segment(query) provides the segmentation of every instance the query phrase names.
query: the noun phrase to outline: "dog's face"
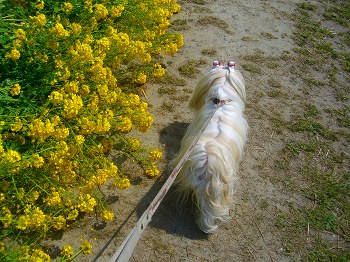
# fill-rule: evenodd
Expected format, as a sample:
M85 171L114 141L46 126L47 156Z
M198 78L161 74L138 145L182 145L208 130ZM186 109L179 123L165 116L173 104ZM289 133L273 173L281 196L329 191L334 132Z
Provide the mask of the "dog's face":
M238 94L244 104L246 98L244 78L236 67L236 63L230 60L225 66L219 61L213 61L213 68L205 75L201 78L196 87L194 91L191 99L189 105L193 109L198 112L202 106L206 103L206 101L210 100L213 93L214 93L218 86L225 86L225 88L230 89Z

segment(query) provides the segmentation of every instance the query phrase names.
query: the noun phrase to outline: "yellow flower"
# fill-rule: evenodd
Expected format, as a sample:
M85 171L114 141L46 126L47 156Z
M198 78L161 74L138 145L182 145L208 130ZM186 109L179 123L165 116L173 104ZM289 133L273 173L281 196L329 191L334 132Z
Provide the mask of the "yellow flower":
M69 258L73 255L73 251L71 246L70 245L66 245L64 246L63 246L61 251L60 254L60 255L64 257Z
M43 251L38 249L34 249L31 254L29 260L29 261L38 262L47 262L51 261L50 256Z
M75 35L77 35L81 33L81 29L82 29L81 25L77 23L72 23L71 26L72 33Z
M113 36L113 38L116 42L117 40L117 45L119 49L124 50L130 43L130 39L128 35L128 34L121 32Z
M5 194L4 193L0 193L0 203L4 201L5 199Z
M154 163L153 163L145 169L145 172L147 176L153 177L158 176L159 172L158 168L156 167Z
M48 97L50 101L52 101L53 104L56 105L62 102L63 98L63 94L57 91L53 91Z
M4 253L4 252L6 248L6 246L4 242L2 241L0 241L0 253Z
M92 0L85 0L84 3L84 8L87 9L91 14L93 12L92 7Z
M78 135L74 138L76 138L77 145L78 143L79 145L84 143L85 139L84 140L84 136L80 135Z
M90 194L86 194L85 197L81 194L80 196L79 194L79 198L80 204L78 206L81 212L89 212L93 211L95 206L96 206L97 202L96 202L95 198L91 197L91 195Z
M29 126L29 131L30 129L29 136L30 136L34 139L36 139L36 138L41 142L43 142L46 138L50 136L55 132L54 125L49 119L45 119L47 120L44 122L43 121L39 119L36 119L32 121L32 122Z
M16 228L21 229L19 230L24 230L31 227L36 228L41 228L43 227L46 220L46 216L39 207L34 208L34 209L29 206L28 205L25 209L25 214L18 217Z
M33 16L35 17L30 16L31 19L33 24L39 27L43 27L46 23L46 16L44 14L40 14L36 16Z
M20 131L22 129L23 125L20 119L18 118L20 117L15 117L15 121L14 119L12 126L11 124L11 131L16 132Z
M151 62L152 58L150 54L148 53L146 53L142 56L141 61L143 63L147 63Z
M65 228L66 226L66 219L61 215L58 216L53 218L52 222L52 226L57 230L60 230Z
M78 210L74 209L68 214L69 215L65 218L68 220L76 220L76 218L77 218L79 214Z
M162 151L161 151L158 149L154 149L150 152L149 159L152 161L156 161L162 158Z
M15 33L16 39L23 41L26 40L26 34L24 30L22 29L17 29Z
M88 85L82 85L80 91L81 95L84 96L88 95L90 93L90 89Z
M13 96L18 96L21 91L21 86L18 84L14 84L12 88L11 89L10 94Z
M133 138L129 139L128 144L128 149L131 151L135 151L140 147L141 143L139 140L135 139L131 139Z
M44 158L38 155L38 154L34 154L36 155L33 155L31 159L32 163L32 164L35 168L39 168L43 166L44 162Z
M130 131L132 127L132 123L130 119L126 116L117 116L116 119L117 124L115 128L115 129L117 132L126 133Z
M78 93L79 89L79 88L76 81L71 81L73 82L67 82L64 86L64 88L67 94L68 93L74 94Z
M102 38L97 40L96 43L98 46L98 48L100 52L103 51L108 51L111 45L111 44L110 40L106 37L104 37Z
M78 114L80 110L83 106L83 102L80 96L73 94L68 98L64 99L63 101L64 117L69 119L74 117Z
M53 26L50 30L50 32L59 38L67 37L71 34L68 33L70 32L66 30L61 23L57 22L54 27Z
M51 194L51 196L48 196L44 201L47 205L52 206L56 206L60 204L61 204L62 200L60 195L57 191L53 191Z
M160 64L155 64L154 66L155 70L153 71L153 75L154 77L159 78L163 76L164 74L165 76L165 69L163 68L162 67Z
M111 8L111 17L113 18L121 16L121 15L124 10L124 6L122 5L118 5L117 7L113 6Z
M65 127L58 127L60 128L56 128L54 133L53 134L54 137L58 140L62 140L69 136L69 129Z
M68 2L64 2L63 8L63 12L67 13L67 14L71 12L73 8L73 5L72 4Z
M13 217L10 210L6 207L2 207L1 214L2 218L1 216L1 221L4 227L4 228L8 228L11 224L13 220Z
M146 132L148 131L150 127L153 122L153 117L151 116L144 116L142 119L141 123L140 121L138 126L139 127L137 127L140 132Z
M39 192L35 191L34 191L30 192L30 193L27 199L28 200L33 203L34 202L38 199L40 195Z
M23 42L21 41L23 40L16 39L12 41L12 44L14 48L18 48L21 47Z
M125 189L129 188L130 184L130 182L128 178L120 178L118 179L112 184L116 187L120 189Z
M135 83L140 84L145 84L147 80L147 76L145 74L141 73L140 72L134 80Z
M36 6L35 5L36 9L41 10L44 8L44 1L42 0L38 0Z
M20 55L20 52L15 48L13 48L10 52L5 55L6 58L10 58L15 61L19 59Z
M95 10L94 11L94 18L97 20L104 18L108 15L108 11L106 7L102 4L96 4L93 6Z
M84 254L89 254L91 251L92 247L90 243L86 240L84 240L81 245L80 248Z
M14 163L20 160L21 160L21 155L16 151L9 149L5 154L5 158L8 163Z
M107 117L102 117L104 116L99 115L96 124L97 124L94 131L97 133L105 133L109 131L111 126L111 125Z
M108 221L112 220L114 217L114 215L111 211L107 210L103 210L101 214L100 215L103 220Z

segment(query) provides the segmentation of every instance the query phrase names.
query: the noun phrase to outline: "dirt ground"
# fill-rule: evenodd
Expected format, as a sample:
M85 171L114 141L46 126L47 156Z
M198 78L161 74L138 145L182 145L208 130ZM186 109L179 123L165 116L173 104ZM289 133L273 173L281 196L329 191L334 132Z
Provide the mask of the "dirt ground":
M260 68L263 73L256 74L243 68L247 55L263 51L265 57L273 59L291 51L294 46L292 38L293 23L289 16L296 7L297 0L267 0L263 1L249 0L222 0L190 1L180 1L182 10L171 19L176 22L172 29L184 34L185 46L173 57L167 57L165 63L172 80L156 83L149 83L145 91L147 97L142 98L150 103L150 110L154 116L154 123L149 133L141 135L146 144L163 149L164 159L161 163L161 176L155 180L140 177L136 177L128 190L117 192L107 188L107 194L111 200L116 219L97 229L93 218L86 218L82 224L66 233L61 239L57 240L58 245L71 237L89 239L93 245L93 255L77 257L76 261L108 261L156 194L171 171L166 167L179 148L180 141L191 119L192 114L187 106L191 91L200 77L211 68L212 61L219 59L225 62L234 60L245 78L247 95L246 114L250 127L249 135L244 157L239 174L239 183L235 198L235 204L232 208L232 219L222 224L215 234L207 235L199 231L195 225L190 210L179 212L172 192L166 196L140 240L130 261L299 261L298 254L289 254L282 243L285 233L276 226L278 212L287 212L290 205L309 205L309 200L289 191L280 183L272 183L271 176L283 176L282 172L274 169L272 162L283 145L281 137L286 134L276 133L267 119L266 112L272 113L278 111L286 120L290 117L294 104L287 104L264 95L269 89L268 82L272 77L282 82L285 92L300 93L299 81L293 75L287 62L279 61L279 66L274 68ZM191 66L195 63L199 64L193 68L200 70L191 75L181 74L178 67Z

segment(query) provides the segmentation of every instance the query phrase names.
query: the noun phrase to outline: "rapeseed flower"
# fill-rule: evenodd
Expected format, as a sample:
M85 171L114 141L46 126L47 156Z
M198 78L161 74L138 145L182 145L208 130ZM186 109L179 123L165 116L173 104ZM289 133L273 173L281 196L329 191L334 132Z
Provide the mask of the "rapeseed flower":
M63 12L64 12L68 14L72 11L73 7L72 3L66 2L64 2L63 5Z
M6 58L10 58L15 61L19 59L21 54L20 53L16 48L13 48L10 52L5 55Z
M80 24L76 23L72 23L71 26L71 30L73 34L73 35L77 35L81 33L82 29L82 26Z
M108 221L112 220L114 218L114 214L110 211L105 209L105 210L102 211L100 215L100 216L103 220Z
M26 32L22 29L20 28L15 31L15 35L16 39L23 41L24 41L28 38L26 38Z
M81 245L80 248L84 254L89 254L91 252L92 248L91 244L86 240L84 240Z
M60 255L67 258L70 258L74 253L72 249L71 245L70 245L66 244L68 245L64 245L61 250Z
M162 158L162 151L161 151L158 149L154 149L150 152L149 159L152 161L156 161Z
M172 12L180 9L175 0L158 0L129 2L125 0L116 2L84 0L84 7L75 1L51 1L49 6L41 0L34 0L23 14L30 12L34 15L17 24L5 46L3 61L13 72L3 87L13 98L10 103L30 101L30 106L23 112L16 109L7 117L8 121L1 123L0 155L8 176L4 177L4 193L0 193L0 224L8 231L20 232L16 241L9 235L10 241L18 242L6 249L16 249L24 239L31 241L33 235L37 244L48 230L65 230L68 221L76 221L80 212L96 212L104 221L112 220L114 215L104 204L103 195L97 194L97 187L105 185L111 179L117 188L124 189L130 187L130 182L106 156L111 149L119 150L126 155L126 161L133 161L131 154L143 168L146 176L155 176L160 173L154 163L162 157L161 150L144 147L139 139L122 138L134 128L142 132L148 131L154 119L148 112L148 106L132 89L146 83L148 79L164 76L165 71L157 54L167 53L172 54L183 44L183 38L166 32ZM21 255L17 260L30 261L49 261L48 255L35 245L19 247ZM62 259L70 259L74 254L70 245L64 245L61 252ZM83 242L80 253L90 253L92 248L89 242ZM30 69L27 74L17 71L22 68ZM102 135L103 139L97 141L95 137ZM109 133L116 133L112 140ZM13 191L6 193L6 186ZM12 6L23 7L16 2Z
M108 9L102 4L95 4L94 6L93 4L94 13L94 17L96 20L100 20L101 19L106 18L106 17L108 14Z
M112 18L115 18L121 16L121 15L124 10L124 6L123 5L119 5L117 6L113 6L112 5L110 14Z
M145 169L145 172L147 176L153 177L158 176L159 172L158 168L156 167L154 163L153 163Z
M157 78L159 78L165 75L165 69L163 68L162 67L160 64L155 64L154 66L155 70L153 72L153 76Z
M46 16L43 14L39 14L36 16L30 16L30 18L32 21L32 23L38 27L43 27L46 23Z
M130 187L130 182L128 178L119 178L117 179L113 182L113 184L114 186L120 189L126 189Z
M50 31L52 34L59 38L69 37L68 36L70 35L69 31L65 29L63 25L61 23L57 22L54 27L51 28Z
M36 10L37 8L40 12L44 7L44 1L42 0L38 0L36 6L35 4Z
M147 75L146 75L143 73L139 73L134 80L135 83L140 84L141 84L141 85L146 83L147 79Z

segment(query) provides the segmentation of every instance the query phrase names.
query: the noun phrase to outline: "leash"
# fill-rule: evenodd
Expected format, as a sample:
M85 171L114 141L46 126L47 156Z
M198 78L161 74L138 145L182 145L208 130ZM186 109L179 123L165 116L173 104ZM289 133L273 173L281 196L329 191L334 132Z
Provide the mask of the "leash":
M132 254L143 232L146 228L155 212L168 191L173 183L182 167L189 157L194 147L197 143L200 137L206 128L219 107L229 101L224 100L220 100L220 103L215 103L216 107L215 109L203 127L194 141L187 150L166 181L160 190L146 210L144 212L133 229L130 232L123 242L108 262L124 262L128 261Z

